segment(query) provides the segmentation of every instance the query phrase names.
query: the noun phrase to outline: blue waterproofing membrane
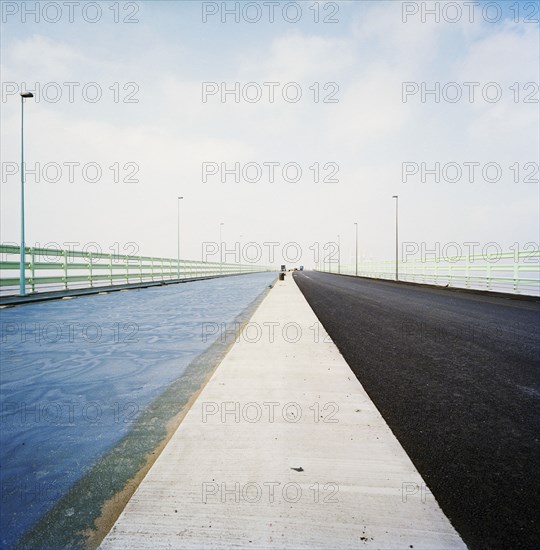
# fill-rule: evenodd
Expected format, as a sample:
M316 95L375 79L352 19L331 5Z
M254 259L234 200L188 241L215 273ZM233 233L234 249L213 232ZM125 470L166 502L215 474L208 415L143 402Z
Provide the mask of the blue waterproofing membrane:
M274 273L258 273L175 285L31 304L1 310L0 317L2 347L0 373L0 458L1 508L0 527L2 548L12 548L19 537L50 509L97 460L129 432L131 426L148 404L183 373L189 363L219 338L223 323L230 323L276 279Z

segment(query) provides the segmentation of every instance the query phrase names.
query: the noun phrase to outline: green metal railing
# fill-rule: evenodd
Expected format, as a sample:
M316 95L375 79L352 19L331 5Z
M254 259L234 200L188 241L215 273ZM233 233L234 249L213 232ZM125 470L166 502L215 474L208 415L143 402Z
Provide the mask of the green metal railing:
M270 267L253 265L210 262L141 256L123 255L58 249L25 247L26 292L33 292L114 285L180 279L270 271ZM19 294L20 246L0 245L0 289L3 295Z
M399 280L454 287L506 292L516 294L540 295L540 252L532 251L509 252L500 254L451 257L441 257L428 260L415 258L398 262ZM358 265L358 276L380 279L395 279L395 260L377 261L369 261L361 260ZM356 275L356 266L352 264L340 264L339 273L350 275ZM317 270L326 272L337 273L339 268L336 261Z

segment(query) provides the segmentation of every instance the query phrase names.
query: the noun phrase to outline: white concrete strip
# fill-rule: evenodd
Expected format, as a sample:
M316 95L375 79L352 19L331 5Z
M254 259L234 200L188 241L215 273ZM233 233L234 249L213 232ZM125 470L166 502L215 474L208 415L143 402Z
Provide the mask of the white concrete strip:
M367 548L445 549L465 547L406 454L314 314L290 274L284 282L278 282L260 306L236 343L215 373L101 545L101 549L222 548L350 549Z

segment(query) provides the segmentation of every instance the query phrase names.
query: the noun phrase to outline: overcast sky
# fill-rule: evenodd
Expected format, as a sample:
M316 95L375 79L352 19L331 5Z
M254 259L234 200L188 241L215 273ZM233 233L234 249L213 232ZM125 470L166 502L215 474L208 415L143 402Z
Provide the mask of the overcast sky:
M385 1L257 3L239 6L239 16L222 12L223 2L149 2L41 3L36 13L26 13L36 2L2 2L2 172L1 241L19 243L19 174L21 85L37 94L25 103L25 144L27 171L38 167L40 182L29 172L26 187L27 245L95 242L107 253L112 245L145 255L177 257L177 196L181 194L181 256L200 260L202 243L218 241L220 224L229 249L237 241L258 243L268 261L268 242L278 243L274 263L279 264L285 243L298 242L304 254L298 263L313 265L313 248L341 237L343 260L352 258L357 221L361 257L391 260L394 248L394 194L399 195L401 241L427 244L457 242L498 243L502 249L538 241L539 213L539 46L538 3L483 2L473 5L439 2L438 22L427 12L434 3ZM240 162L240 181L221 167L231 170ZM421 171L435 169L440 162L440 178ZM237 82L240 98L221 92L234 89Z

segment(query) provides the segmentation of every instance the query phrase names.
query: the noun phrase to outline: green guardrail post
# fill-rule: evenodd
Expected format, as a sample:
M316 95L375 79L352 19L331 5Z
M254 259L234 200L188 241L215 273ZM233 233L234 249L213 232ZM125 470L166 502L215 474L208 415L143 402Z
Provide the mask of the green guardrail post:
M89 275L90 287L93 287L93 273L92 256L92 252L90 252L88 253L89 263Z
M33 247L29 249L29 250L31 258L30 260L31 262L30 266L31 272L31 285L32 293L36 292L35 291L35 254L34 249Z
M64 277L63 275L64 283L64 287L66 291L68 288L68 251L64 249L63 254L63 263Z

